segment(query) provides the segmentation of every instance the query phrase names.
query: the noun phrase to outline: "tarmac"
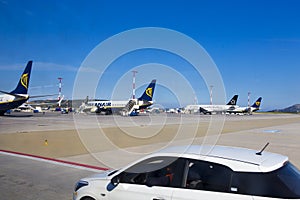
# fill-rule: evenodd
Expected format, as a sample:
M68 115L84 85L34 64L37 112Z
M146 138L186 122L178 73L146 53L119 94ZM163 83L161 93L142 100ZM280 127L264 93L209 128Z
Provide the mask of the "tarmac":
M294 158L298 148L297 144L300 140L297 132L300 120L300 115L278 114L259 114L239 116L233 115L215 115L210 116L206 115L165 114L153 115L144 115L132 117L74 114L64 115L50 112L45 114L39 113L29 115L24 113L18 113L6 116L0 118L0 145L1 149L60 159L94 165L112 168L119 168L138 158L167 146L196 144L227 145L256 149L260 149L268 142L270 142L268 149ZM110 155L108 161L105 155L120 154L124 153L122 159L117 158L115 162ZM300 157L294 162L300 166Z
M31 114L13 113L9 116L0 117L0 149L18 152L90 165L109 168L119 168L143 156L169 146L202 144L236 146L260 150L269 142L268 151L287 155L293 164L300 168L300 133L300 115L292 114L266 114L256 113L252 115L239 116L235 115L222 115L164 114L145 114L135 117L130 117L77 114L39 113ZM4 154L0 154L0 187L0 194L9 199L51 199L55 198L66 199L71 199L73 186L79 178L95 173L96 172L64 166L56 167L56 164L43 162ZM9 194L13 194L16 198L12 198Z

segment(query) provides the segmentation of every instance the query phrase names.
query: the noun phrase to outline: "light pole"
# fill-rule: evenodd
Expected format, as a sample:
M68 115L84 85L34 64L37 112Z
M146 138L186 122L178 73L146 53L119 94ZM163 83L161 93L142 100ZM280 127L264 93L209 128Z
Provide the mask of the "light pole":
M62 99L61 98L62 86L62 78L60 77L58 78L59 82L59 89L58 100Z
M250 96L251 92L248 92L248 108L250 108Z
M59 87L58 102L58 106L60 109L61 105L61 100L62 96L61 98L62 88L62 78L60 77L58 77L59 83Z
M214 104L213 103L213 99L212 94L213 85L210 85L210 105Z
M133 75L133 89L132 98L135 99L135 76L137 72L137 71L134 70L132 71Z

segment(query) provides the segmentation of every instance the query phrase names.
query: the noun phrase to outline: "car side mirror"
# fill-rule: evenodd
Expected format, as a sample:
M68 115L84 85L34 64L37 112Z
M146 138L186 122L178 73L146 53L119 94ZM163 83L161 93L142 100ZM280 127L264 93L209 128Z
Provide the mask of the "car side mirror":
M111 183L115 188L120 182L120 176L118 175L114 177L111 179Z
M117 187L120 182L120 175L116 175L116 176L112 178L110 182L107 186L107 190L110 191L111 191L115 188Z

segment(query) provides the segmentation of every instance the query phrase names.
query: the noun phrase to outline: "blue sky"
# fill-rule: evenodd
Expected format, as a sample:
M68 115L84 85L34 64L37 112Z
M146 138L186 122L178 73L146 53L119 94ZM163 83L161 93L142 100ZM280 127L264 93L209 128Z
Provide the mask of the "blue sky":
M251 91L251 102L260 96L263 97L262 109L283 108L300 102L300 89L298 85L300 74L300 24L300 2L296 0L278 1L233 1L203 1L199 0L189 1L178 0L126 1L48 1L30 0L24 1L0 0L0 58L1 90L12 91L28 60L33 60L34 64L30 84L30 94L35 95L53 93L57 93L58 77L63 77L63 93L69 99L72 95L72 90L77 71L86 57L98 44L114 35L127 30L143 27L159 27L171 29L182 33L192 38L204 47L217 66L223 79L226 91L227 99L236 94L240 95L238 103L242 106L247 105L247 92ZM172 66L182 62L176 57L163 52L147 51L133 53L118 60L114 63L125 66L122 72L127 73L129 84L130 72L134 60L139 64L150 62L158 62ZM188 71L184 64L175 66L176 70L181 72L190 79L199 103L209 103L209 93L202 79L193 78L193 71ZM158 86L155 95L156 102L170 106L176 106L176 98L167 99L169 92L166 88ZM111 98L111 87L115 84L114 79L107 78L106 82L101 83L110 87L105 87L96 93L96 98ZM140 84L145 77L142 73L137 73L138 95L145 86ZM124 100L130 97L131 85L122 85L127 94L120 94ZM112 69L112 74L119 73L118 67ZM193 99L188 99L181 104L193 103ZM95 94L86 94L82 91L83 96ZM181 84L175 80L173 84Z

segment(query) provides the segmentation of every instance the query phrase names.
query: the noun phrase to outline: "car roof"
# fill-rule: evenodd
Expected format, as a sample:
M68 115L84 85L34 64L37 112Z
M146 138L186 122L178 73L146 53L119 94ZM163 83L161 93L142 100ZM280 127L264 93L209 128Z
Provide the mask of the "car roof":
M162 150L157 153L156 152L156 156L169 156L182 157L201 160L212 162L224 165L230 167L233 171L248 172L268 172L273 171L281 167L288 161L288 157L279 154L267 152L265 151L260 155L257 154L258 151L244 148L236 147L222 146L214 145L216 146L204 145L192 145L190 146L180 146L170 147Z

